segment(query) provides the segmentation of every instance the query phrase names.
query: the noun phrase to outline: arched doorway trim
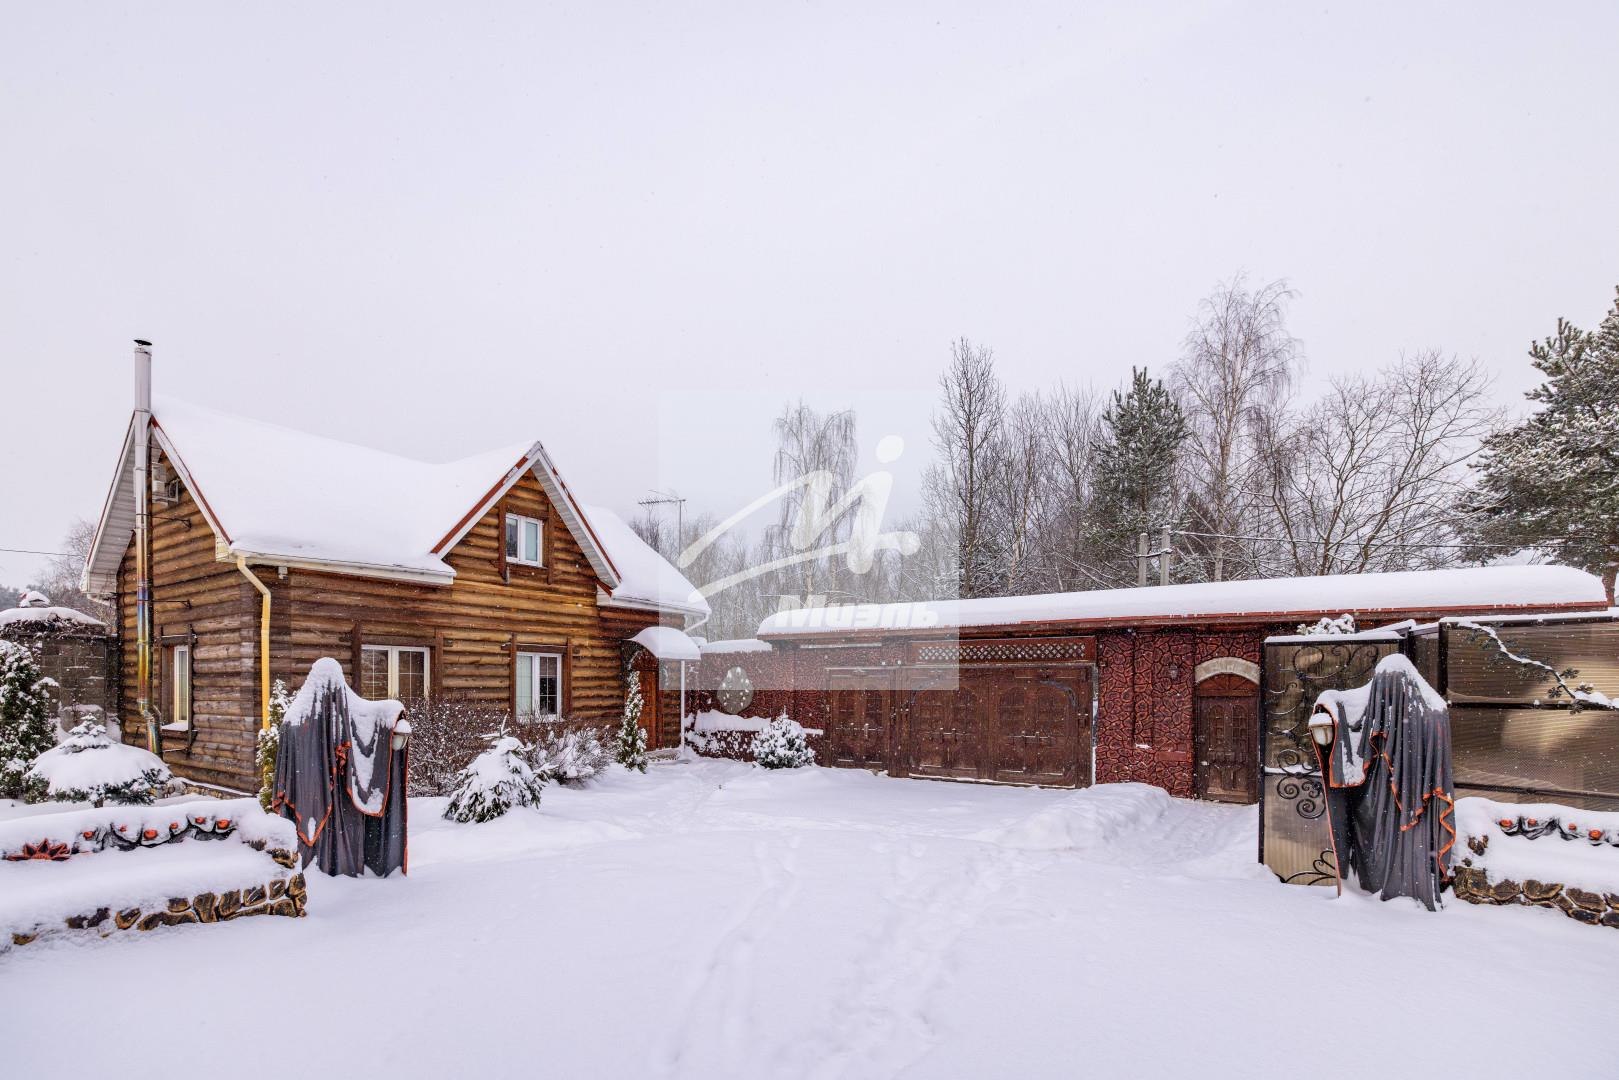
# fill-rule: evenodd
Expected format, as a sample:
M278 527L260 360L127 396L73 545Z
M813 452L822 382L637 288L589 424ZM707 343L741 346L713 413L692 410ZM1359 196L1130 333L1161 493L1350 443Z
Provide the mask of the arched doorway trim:
M1225 674L1235 675L1252 682L1257 686L1259 682L1260 670L1258 664L1236 657L1225 656L1209 660L1197 665L1194 671L1194 683L1200 683L1214 676Z

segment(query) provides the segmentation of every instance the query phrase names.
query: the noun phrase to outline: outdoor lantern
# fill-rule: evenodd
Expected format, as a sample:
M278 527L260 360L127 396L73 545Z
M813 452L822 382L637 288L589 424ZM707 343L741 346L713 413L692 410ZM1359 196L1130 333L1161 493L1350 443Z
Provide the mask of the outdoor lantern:
M401 717L394 726L391 741L392 748L396 751L403 750L407 744L412 728L408 720Z
M1319 747L1326 748L1332 743L1334 736L1334 722L1331 713L1321 710L1312 714L1309 724L1312 738Z

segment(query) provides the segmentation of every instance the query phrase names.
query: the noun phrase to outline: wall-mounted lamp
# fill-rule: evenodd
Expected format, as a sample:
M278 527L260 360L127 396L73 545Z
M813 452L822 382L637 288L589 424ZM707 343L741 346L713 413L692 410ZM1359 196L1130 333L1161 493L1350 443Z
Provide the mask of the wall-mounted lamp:
M1330 746L1334 739L1335 721L1331 713L1325 710L1317 710L1310 718L1309 725L1312 738L1317 745L1323 748Z

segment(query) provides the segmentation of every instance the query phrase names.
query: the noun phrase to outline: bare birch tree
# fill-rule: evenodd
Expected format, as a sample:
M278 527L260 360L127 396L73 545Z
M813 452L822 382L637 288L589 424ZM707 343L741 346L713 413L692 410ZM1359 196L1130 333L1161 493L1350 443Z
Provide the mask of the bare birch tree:
M1280 279L1250 291L1240 276L1220 285L1202 301L1179 362L1171 368L1170 382L1189 421L1190 436L1183 450L1187 521L1191 532L1212 535L1189 537L1182 557L1203 563L1202 576L1223 581L1232 557L1245 564L1243 542L1229 539L1251 530L1253 522L1248 472L1253 463L1254 435L1264 416L1285 407L1284 397L1294 378L1300 358L1299 344L1287 331L1284 307L1293 294ZM1251 565L1242 565L1238 573L1253 571Z
M963 597L996 595L1002 553L995 549L990 500L997 481L996 448L1002 436L1006 412L1005 391L995 371L992 351L962 338L952 344L952 359L940 380L941 401L933 419L934 441L939 460L925 475L926 501L934 521L950 521L958 539L959 563L957 594Z

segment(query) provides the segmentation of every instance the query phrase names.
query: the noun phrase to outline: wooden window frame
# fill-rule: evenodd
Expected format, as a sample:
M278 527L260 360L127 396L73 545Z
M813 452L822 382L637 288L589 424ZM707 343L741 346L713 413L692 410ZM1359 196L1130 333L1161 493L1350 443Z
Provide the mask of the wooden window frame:
M554 723L561 720L565 714L567 658L565 649L519 648L514 651L512 697L514 718L520 723ZM556 712L551 714L530 713L526 715L520 712L517 685L520 671L526 664L530 667L531 703L536 695L535 689L539 675L539 662L544 659L554 660L556 664Z
M549 565L547 518L507 511L503 513L500 540L503 561L506 566L542 570ZM532 523L537 530L536 541L536 558L532 560L522 557L523 540L522 527ZM519 531L517 537L519 554L514 556L509 549L508 534L514 523Z
M423 657L423 692L425 697L430 699L434 692L433 674L436 669L433 647L427 645L396 643L373 640L361 643L356 659L355 682L363 694L363 655L367 650L387 653L387 695L389 699L402 700L398 697L399 681L399 654L405 652L421 653Z
M163 671L167 685L163 692L170 710L169 717L162 726L163 731L173 734L189 733L194 720L194 651L192 642L188 638L164 644ZM183 662L184 718L180 719Z

